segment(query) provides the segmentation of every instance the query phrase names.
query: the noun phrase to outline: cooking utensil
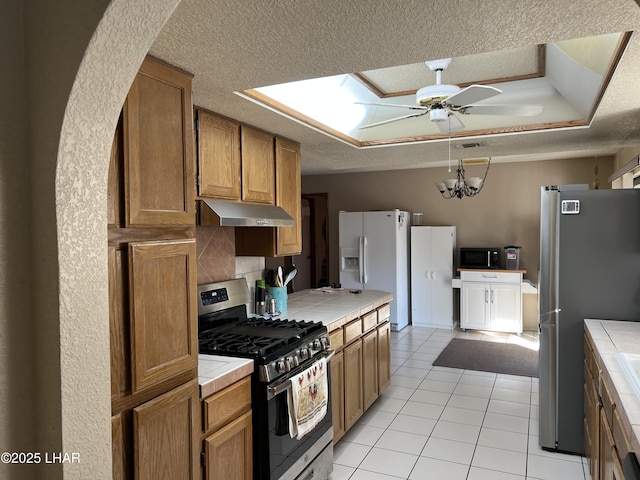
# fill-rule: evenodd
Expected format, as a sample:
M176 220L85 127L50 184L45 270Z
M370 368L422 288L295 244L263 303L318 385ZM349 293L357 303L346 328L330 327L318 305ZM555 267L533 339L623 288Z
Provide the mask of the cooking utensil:
M284 282L284 286L287 286L293 279L297 274L297 268L294 266L292 270L290 270L288 274L286 276Z
M283 270L281 266L278 266L277 271L277 280L276 282L279 287L283 286Z

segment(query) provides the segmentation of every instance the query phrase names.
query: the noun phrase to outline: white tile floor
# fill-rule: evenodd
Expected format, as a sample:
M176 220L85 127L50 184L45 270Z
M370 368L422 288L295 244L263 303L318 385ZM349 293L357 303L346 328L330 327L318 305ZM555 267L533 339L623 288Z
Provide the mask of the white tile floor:
M392 384L334 448L334 470L330 480L392 480L397 479L424 480L590 480L586 460L580 456L564 455L543 451L538 445L538 379L532 378L431 366L433 362L453 336L489 341L518 342L537 348L537 332L525 332L522 336L430 329L409 326L401 331L392 333Z

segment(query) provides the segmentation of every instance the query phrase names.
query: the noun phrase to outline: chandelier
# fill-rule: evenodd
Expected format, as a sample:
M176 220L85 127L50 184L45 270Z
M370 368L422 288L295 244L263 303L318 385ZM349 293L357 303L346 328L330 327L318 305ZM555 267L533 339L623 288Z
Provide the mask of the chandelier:
M436 183L437 188L443 197L447 199L454 198L472 197L480 193L482 189L489 170L491 158L476 159L458 160L457 174L455 178L447 179ZM483 178L475 177L466 178L465 173L464 164L483 164L486 163L486 167ZM450 166L448 171L451 171Z
M480 193L483 187L489 170L491 158L489 158L458 160L457 177L436 182L436 186L443 197L447 199L456 198L461 199L466 196L472 197ZM486 164L486 168L483 177L472 177L467 179L465 176L464 164ZM451 136L448 137L448 172L451 173ZM450 118L449 119L449 132L451 131Z

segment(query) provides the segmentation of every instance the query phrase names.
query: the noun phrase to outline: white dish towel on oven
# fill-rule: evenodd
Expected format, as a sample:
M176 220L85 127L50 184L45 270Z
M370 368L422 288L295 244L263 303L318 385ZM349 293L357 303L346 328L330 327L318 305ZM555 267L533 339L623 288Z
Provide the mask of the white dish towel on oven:
M328 397L327 364L326 359L323 358L304 371L290 379L291 384L288 401L289 411L289 433L292 438L296 437L299 439L309 432L323 419L327 412Z

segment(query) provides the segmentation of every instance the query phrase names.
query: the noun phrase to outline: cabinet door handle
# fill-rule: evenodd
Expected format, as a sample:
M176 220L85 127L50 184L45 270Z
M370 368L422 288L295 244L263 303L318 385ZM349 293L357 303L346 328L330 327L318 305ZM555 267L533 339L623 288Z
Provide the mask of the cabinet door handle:
M488 303L489 302L488 297L488 291L489 290L485 289L485 303Z
M494 292L495 294L494 290L491 290L491 302L493 305L494 301Z

